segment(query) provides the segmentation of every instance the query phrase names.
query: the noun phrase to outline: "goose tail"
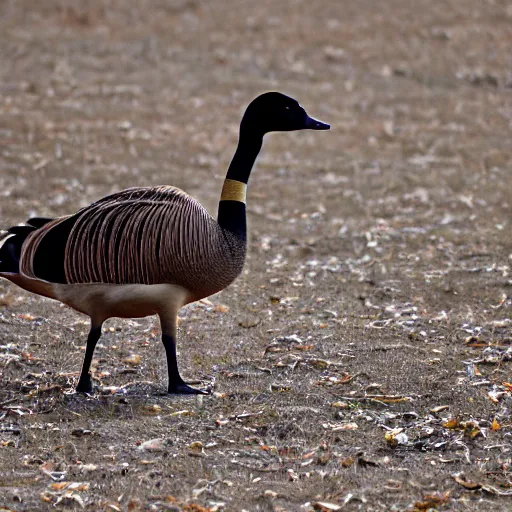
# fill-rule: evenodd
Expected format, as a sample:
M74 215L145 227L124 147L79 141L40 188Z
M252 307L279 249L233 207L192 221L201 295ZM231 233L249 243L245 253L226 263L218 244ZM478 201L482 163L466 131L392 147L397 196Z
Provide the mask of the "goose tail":
M28 220L25 225L14 226L10 228L0 236L0 273L19 273L21 253L23 244L29 235L51 221L53 219L47 218L36 217Z

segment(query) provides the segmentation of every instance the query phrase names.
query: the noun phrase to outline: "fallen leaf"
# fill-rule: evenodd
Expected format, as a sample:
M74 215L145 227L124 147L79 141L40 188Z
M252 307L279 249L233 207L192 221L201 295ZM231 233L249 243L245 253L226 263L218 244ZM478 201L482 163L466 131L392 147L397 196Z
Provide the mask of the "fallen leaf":
M499 403L500 399L507 393L505 392L493 391L489 391L488 394L488 396L493 403Z
M403 432L404 428L397 428L392 430L386 431L385 435L385 439L389 445L393 447L397 446L401 444L407 444L409 440L407 435Z
M203 449L203 443L200 441L195 441L188 445L189 450L190 449L195 450L199 450L199 451Z
M148 405L144 407L144 410L145 414L150 415L157 415L161 413L162 411L162 407L156 404L151 404L153 405Z
M130 365L135 366L139 365L141 362L141 356L137 354L132 354L122 359L122 363L123 362Z
M457 483L470 490L477 490L481 488L483 486L479 483L467 480L465 480L464 476L462 473L458 473L453 475L452 476Z
M437 492L429 495L425 495L424 499L415 503L414 508L415 512L426 511L430 510L437 509L439 505L443 505L447 503L451 500L451 491L449 490L443 493Z
M323 377L315 384L325 386L330 386L346 384L352 381L353 377L347 373L345 371L343 377L333 376L327 376Z
M358 423L352 422L351 423L347 423L334 425L330 425L331 430L332 432L349 431L356 430L359 428L357 424ZM329 423L328 426L327 428L329 428ZM325 429L325 425L324 423L324 427Z
M188 410L179 410L181 411L176 411L169 414L170 417L181 416L193 416L196 414L192 411Z
M28 313L22 313L17 316L20 318L26 320L33 321L36 317Z
M291 468L287 470L287 475L288 473L289 480L294 482L298 480L299 479L299 475L292 469Z
M75 501L79 504L81 508L85 508L85 504L83 500L80 495L76 494L71 491L67 491L64 495L60 496L58 496L54 504L54 505L58 505L62 502L66 504L71 501Z
M304 351L308 351L314 348L316 346L313 344L309 344L311 345L296 345L293 347L295 350Z
M448 405L440 405L442 406L437 406L429 411L436 414L443 411L444 410L449 409L450 406Z
M260 448L263 451L269 452L273 454L278 454L277 447L273 445L270 446L266 445L261 445Z
M145 451L153 452L164 451L169 444L172 444L169 440L161 438L155 438L142 443L138 446L138 450Z
M90 484L86 482L60 482L52 484L52 489L59 491L63 490L76 491L86 491L90 488Z
M327 360L316 358L311 358L306 361L314 367L319 369L323 369L328 368L332 366L340 366L343 364L341 363L335 362ZM345 372L343 379L338 383L343 383L347 382L353 378L346 373Z
M98 468L98 466L94 464L84 464L80 466L80 470L83 472L92 472L97 470Z
M473 421L468 421L466 422L460 423L464 430L464 435L469 438L472 439L482 434L481 430L478 424Z
M346 402L340 401L338 401L331 404L331 407L336 408L347 409L351 406Z
M460 428L460 424L457 418L452 418L443 424L443 425L445 428L452 429L458 429Z
M326 512L337 511L342 510L342 506L334 503L324 502L314 502L312 505L315 511L316 510L322 512Z

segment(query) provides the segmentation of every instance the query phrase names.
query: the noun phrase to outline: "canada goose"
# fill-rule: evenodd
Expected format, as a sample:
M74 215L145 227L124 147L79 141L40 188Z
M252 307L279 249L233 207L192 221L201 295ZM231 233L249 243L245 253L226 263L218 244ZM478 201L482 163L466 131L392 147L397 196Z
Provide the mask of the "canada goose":
M188 394L205 393L187 385L180 376L176 356L176 320L180 308L224 289L241 273L246 255L246 188L253 165L262 146L263 136L270 131L327 130L329 125L309 117L296 100L278 92L269 92L258 97L250 103L241 121L238 145L225 179L218 208L218 221L214 220L199 202L178 188L165 186L131 188L105 197L71 215L54 219L30 218L25 225L10 227L0 249L0 275L27 290L59 301L90 317L91 323L82 370L76 391L92 393L92 382L89 371L95 347L100 337L103 322L111 317L134 318L157 314L160 320L168 370L168 392Z

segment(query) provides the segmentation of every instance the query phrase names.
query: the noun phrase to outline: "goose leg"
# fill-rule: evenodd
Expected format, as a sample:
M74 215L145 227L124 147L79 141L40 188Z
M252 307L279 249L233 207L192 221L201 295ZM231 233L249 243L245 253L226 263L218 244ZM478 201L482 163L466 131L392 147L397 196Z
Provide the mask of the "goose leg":
M166 353L168 372L168 393L173 394L205 394L205 392L201 390L193 388L184 382L179 372L177 363L176 352L176 345L175 338L170 335L162 334L162 340Z
M166 354L168 374L168 394L207 394L205 391L193 388L184 382L179 372L176 354L176 316L175 314L171 321L167 315L160 315L160 318L162 330L162 342L164 346Z
M101 336L102 323L96 324L92 323L91 326L87 341L86 350L81 373L76 389L77 392L84 393L92 393L93 389L91 377L89 371L94 351L97 343Z

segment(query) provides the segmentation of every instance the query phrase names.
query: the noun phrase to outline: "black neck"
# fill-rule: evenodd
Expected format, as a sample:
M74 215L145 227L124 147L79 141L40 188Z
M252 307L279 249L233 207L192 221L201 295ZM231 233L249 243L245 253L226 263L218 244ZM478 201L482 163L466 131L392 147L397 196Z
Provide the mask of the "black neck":
M263 137L262 135L246 131L242 128L238 145L235 153L227 172L226 179L235 180L247 184L255 161L262 147ZM247 235L246 218L246 206L244 202L225 200L219 201L218 218L218 222L220 226L233 232L245 240Z
M238 145L235 153L227 172L226 179L230 179L242 182L247 184L255 161L261 149L263 141L263 137L261 135L249 132L242 129Z

